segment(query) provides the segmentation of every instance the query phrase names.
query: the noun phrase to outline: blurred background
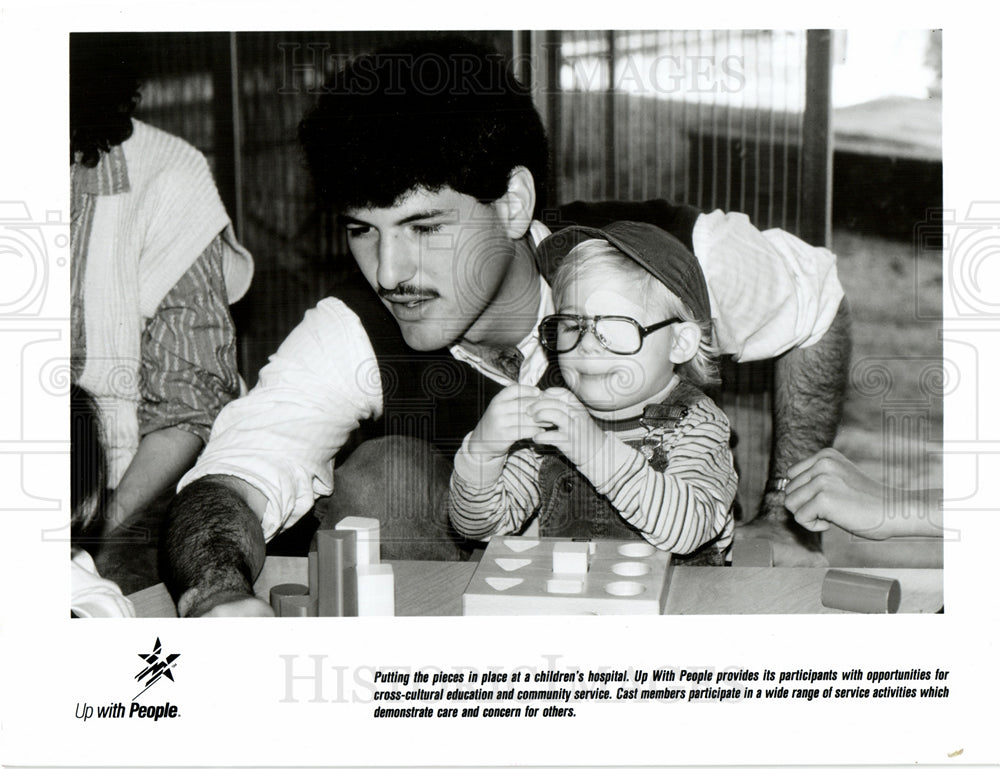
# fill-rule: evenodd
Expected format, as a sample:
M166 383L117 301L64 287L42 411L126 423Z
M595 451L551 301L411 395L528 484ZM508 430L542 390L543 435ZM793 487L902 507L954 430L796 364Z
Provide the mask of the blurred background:
M942 42L940 31L768 30L740 31L514 31L468 32L514 59L519 75L532 89L552 144L549 206L577 200L670 198L703 208L742 211L761 229L779 227L838 253L838 269L853 310L855 342L850 395L837 447L874 476L897 486L942 487L940 454L930 448L942 439L941 276L942 160L941 154ZM207 156L238 235L255 257L256 273L250 293L235 306L241 371L251 387L267 358L306 311L355 269L334 219L317 206L295 137L297 124L327 76L351 56L420 32L151 33L119 35L143 54L146 73L138 118L188 140ZM726 384L719 398L740 437L741 498L758 500L766 480L770 433L770 363L725 366ZM834 533L825 546L838 564L940 562L940 546L869 552L867 546Z

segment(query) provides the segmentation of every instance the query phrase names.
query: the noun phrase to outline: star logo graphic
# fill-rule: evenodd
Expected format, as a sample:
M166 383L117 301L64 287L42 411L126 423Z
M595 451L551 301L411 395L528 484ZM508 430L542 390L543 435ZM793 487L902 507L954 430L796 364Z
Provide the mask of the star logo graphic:
M176 661L180 654L169 654L161 659L162 644L158 637L151 653L139 653L138 656L146 662L147 666L134 677L136 681L141 682L146 679L144 687L132 700L137 698L163 677L174 680L172 670L176 665Z

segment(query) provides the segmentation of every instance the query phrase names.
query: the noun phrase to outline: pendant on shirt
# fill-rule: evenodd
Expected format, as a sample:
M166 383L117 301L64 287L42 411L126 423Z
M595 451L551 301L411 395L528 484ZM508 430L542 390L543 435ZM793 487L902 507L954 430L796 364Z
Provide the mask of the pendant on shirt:
M652 464L655 458L659 461L665 460L663 446L666 435L675 428L688 414L688 406L680 405L653 404L646 406L639 420L639 424L646 429L647 433L643 438L639 448L640 453Z
M662 434L658 434L651 431L643 437L642 442L639 448L640 451L647 461L651 461L655 454L656 450L662 446Z

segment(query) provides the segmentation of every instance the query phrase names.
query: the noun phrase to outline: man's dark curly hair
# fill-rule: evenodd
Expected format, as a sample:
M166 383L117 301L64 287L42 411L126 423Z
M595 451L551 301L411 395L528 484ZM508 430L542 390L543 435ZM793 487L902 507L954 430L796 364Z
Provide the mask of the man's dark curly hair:
M70 39L70 163L77 153L81 153L80 163L88 167L96 167L101 153L123 142L132 135L131 118L140 101L141 71L141 44L133 35L114 34L72 33Z
M538 201L542 200L548 160L546 134L527 88L517 80L509 62L495 50L463 38L453 36L410 41L355 58L328 80L314 108L302 119L298 134L320 197L338 212L348 208L391 207L406 193L420 187L434 192L446 186L484 202L493 202L506 192L511 170L524 165L534 177Z

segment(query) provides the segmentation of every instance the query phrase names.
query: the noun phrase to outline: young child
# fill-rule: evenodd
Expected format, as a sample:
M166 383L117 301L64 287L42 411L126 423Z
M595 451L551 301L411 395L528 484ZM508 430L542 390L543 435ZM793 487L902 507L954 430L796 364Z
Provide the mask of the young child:
M539 245L539 258L556 271L551 285L557 314L544 318L538 330L543 347L556 355L565 386L545 389L513 384L496 396L455 457L448 511L457 531L474 539L524 531L531 518L537 517L540 536L611 538L642 537L659 548L681 555L698 553L697 562L724 563L732 541L733 520L731 509L738 483L729 446L729 423L720 409L697 388L716 382L708 293L703 274L693 255L675 238L653 225L618 221L601 230L573 226L552 236Z

